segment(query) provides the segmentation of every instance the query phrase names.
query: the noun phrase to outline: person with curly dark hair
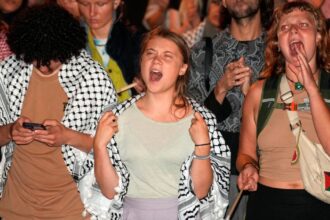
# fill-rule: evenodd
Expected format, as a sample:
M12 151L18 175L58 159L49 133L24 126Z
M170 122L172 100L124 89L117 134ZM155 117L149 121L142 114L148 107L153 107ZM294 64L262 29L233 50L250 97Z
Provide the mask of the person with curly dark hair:
M18 59L22 60L26 63L31 63L35 62L36 67L50 67L51 62L66 63L70 60L72 56L78 56L83 48L85 47L86 38L84 30L77 21L71 20L71 16L56 7L46 7L42 11L38 8L31 9L22 16L26 19L20 19L10 28L10 32L8 34L8 43ZM35 14L34 11L40 12Z
M222 0L222 7L225 7L230 16L230 21L227 27L213 37L209 47L214 51L212 52L209 70L204 66L207 61L206 44L204 40L198 43L192 48L191 59L191 72L188 85L188 93L199 102L203 103L212 111L216 114L218 121L217 127L221 132L230 148L232 154L231 161L231 180L229 194L229 204L232 205L238 192L237 183L238 172L235 165L238 150L240 131L240 124L242 113L242 104L245 96L252 82L256 81L264 65L264 54L266 34L266 30L269 26L273 11L274 0L252 0L248 1L226 0ZM240 220L244 219L247 200L247 195L244 195L232 219L235 220ZM225 24L228 20L224 16Z
M118 102L111 80L101 66L90 57L84 49L86 38L84 29L75 18L61 7L54 5L33 6L19 16L10 27L8 38L9 45L14 54L0 64L0 77L10 108L9 115L2 117L0 122L1 138L0 142L3 159L0 165L0 216L6 219L83 219L82 214L84 208L76 185L93 166L93 161L86 155L92 148L93 137L91 136L95 131L98 119L104 106ZM2 105L0 113L7 106Z

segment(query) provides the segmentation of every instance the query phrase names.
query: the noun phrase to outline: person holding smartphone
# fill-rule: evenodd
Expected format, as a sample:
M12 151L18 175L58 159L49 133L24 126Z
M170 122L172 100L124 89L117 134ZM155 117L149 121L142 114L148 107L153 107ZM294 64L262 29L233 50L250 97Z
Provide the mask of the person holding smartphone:
M1 133L3 137L1 141L3 156L0 166L0 217L7 219L65 219L70 220L83 219L82 214L84 208L75 181L79 182L92 167L83 165L83 161L90 165L86 152L91 150L93 141L92 134L96 128L97 121L104 106L117 102L116 94L111 81L104 70L87 53L84 49L86 40L86 35L84 30L73 16L59 6L51 5L35 6L26 11L13 23L8 35L8 44L15 55L10 57L0 64L0 81L3 85L10 109L9 114L1 119Z

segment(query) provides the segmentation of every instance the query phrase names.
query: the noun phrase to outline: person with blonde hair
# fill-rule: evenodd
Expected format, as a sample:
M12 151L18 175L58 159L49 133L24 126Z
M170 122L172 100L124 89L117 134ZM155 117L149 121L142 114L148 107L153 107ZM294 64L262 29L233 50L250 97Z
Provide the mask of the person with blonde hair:
M122 0L78 0L78 5L80 13L87 36L86 48L94 60L100 63L108 73L118 93L118 99L120 103L131 97L133 91L127 90L119 93L119 91L131 83L132 83L134 78L139 71L138 65L139 45L140 42L133 40L132 35L120 18Z

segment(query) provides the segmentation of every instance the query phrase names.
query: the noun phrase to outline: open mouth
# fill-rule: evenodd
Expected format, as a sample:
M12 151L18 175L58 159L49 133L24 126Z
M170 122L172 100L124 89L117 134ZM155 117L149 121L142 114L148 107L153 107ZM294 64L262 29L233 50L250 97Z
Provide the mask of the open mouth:
M290 50L290 54L293 56L295 56L299 53L297 53L297 48L301 47L302 46L303 46L302 42L298 41L294 41L290 43L289 46Z
M150 72L150 80L153 81L159 81L162 77L163 76L162 72L158 70L152 69Z

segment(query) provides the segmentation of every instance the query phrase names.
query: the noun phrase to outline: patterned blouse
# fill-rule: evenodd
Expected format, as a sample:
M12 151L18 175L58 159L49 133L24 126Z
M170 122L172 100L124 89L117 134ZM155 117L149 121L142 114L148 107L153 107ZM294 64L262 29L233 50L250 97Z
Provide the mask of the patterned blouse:
M212 65L209 73L205 73L204 65L205 55L205 41L201 41L192 48L191 57L191 63L188 88L188 94L198 102L203 103L205 100L213 90L217 82L224 74L226 66L231 62L237 60L244 55L245 63L252 68L252 82L256 81L264 65L264 59L265 39L266 33L263 32L261 36L251 41L238 41L232 37L227 28L214 36L212 40L213 44L213 50ZM232 108L232 114L223 121L218 124L218 128L223 131L232 132L239 132L240 125L242 104L244 100L244 96L239 87L235 87L228 91L226 96ZM205 80L209 81L210 87L209 91L206 89Z

